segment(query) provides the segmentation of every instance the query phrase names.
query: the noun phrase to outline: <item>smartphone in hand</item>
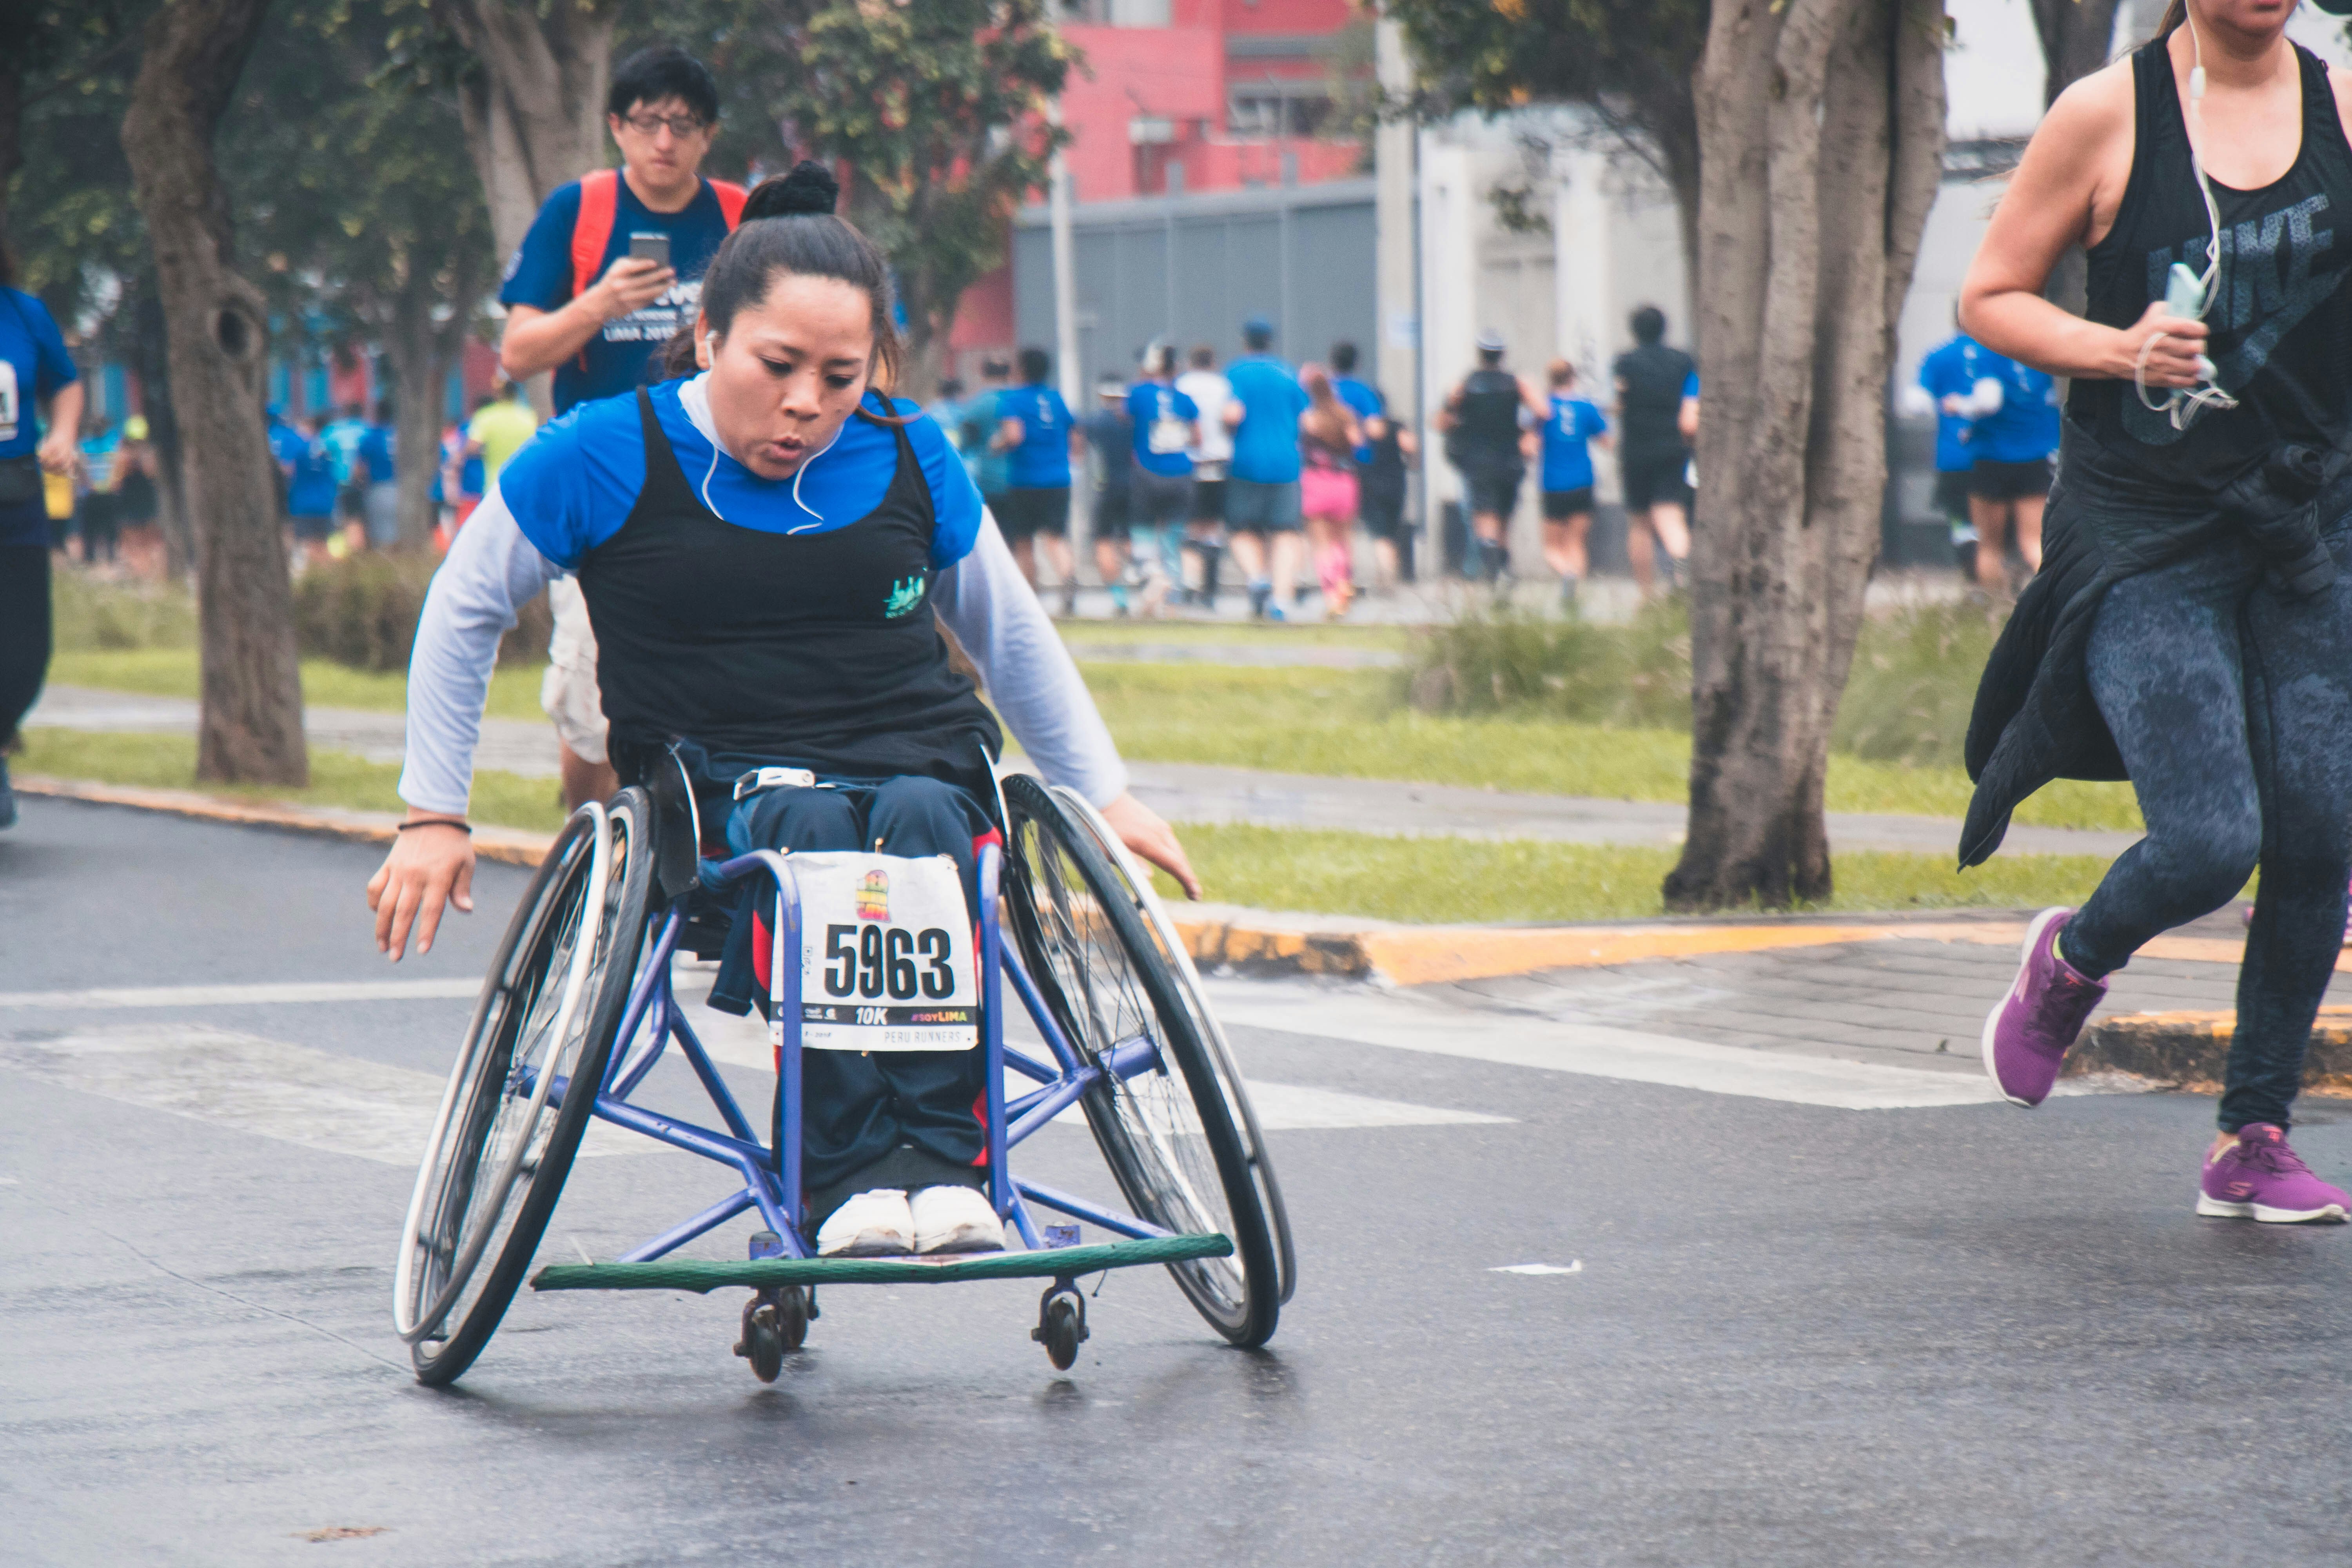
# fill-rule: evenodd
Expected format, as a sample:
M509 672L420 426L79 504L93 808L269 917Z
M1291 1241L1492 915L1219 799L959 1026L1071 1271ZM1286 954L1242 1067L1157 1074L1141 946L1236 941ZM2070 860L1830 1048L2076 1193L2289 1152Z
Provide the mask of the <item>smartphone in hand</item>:
M629 236L629 258L652 260L658 268L671 267L670 236L665 232L633 231Z

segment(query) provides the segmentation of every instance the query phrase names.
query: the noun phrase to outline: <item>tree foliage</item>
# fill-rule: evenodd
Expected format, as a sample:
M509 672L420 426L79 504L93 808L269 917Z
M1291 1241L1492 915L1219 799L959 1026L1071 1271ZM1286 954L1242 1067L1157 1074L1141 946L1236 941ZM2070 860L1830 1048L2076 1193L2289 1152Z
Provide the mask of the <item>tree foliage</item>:
M1384 9L1401 23L1416 66L1415 112L1425 118L1471 108L1496 114L1538 101L1576 103L1589 110L1601 132L1650 163L1673 192L1683 215L1685 248L1695 258L1698 181L1698 133L1693 79L1707 37L1708 0L1391 0Z
M909 342L908 393L929 396L963 290L1003 261L1010 216L1024 193L1045 183L1049 157L1066 134L1045 124L1044 110L1076 62L1075 52L1050 26L1045 0L855 0L776 5L770 0L720 0L733 14L717 18L709 57L729 101L730 135L750 137L749 155L780 168L800 155L830 161L844 172L845 214L877 241L895 268Z

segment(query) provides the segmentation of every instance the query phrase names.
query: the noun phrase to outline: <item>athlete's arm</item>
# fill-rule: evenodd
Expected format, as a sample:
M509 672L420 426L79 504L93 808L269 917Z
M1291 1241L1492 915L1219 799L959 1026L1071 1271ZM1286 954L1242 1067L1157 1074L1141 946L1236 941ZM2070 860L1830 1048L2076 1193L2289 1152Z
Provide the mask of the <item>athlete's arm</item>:
M981 671L991 701L1047 782L1069 786L1097 806L1129 848L1177 879L1191 898L1199 899L1201 888L1176 837L1161 818L1129 794L1127 771L1065 645L1021 574L992 519L984 517L970 552L936 578L932 602L940 619Z
M674 269L646 258L625 257L615 261L592 288L551 311L520 304L509 305L499 350L501 368L515 380L557 368L583 350L612 319L629 314L658 299L677 278Z
M2134 142L2133 67L2127 59L2079 80L2059 96L2038 128L1994 214L1960 294L1960 325L1986 347L2055 375L2113 379L2140 377L2151 387L2193 387L2208 332L2204 323L2168 317L2159 300L2129 329L2111 328L2075 316L2043 299L2042 290L2061 255L2072 245L2096 245L2113 226L2129 177Z
M473 755L499 638L515 622L518 610L562 572L522 534L494 480L434 577L418 626L409 678L405 761L399 787L411 823L464 824L469 796ZM471 912L470 883L476 858L469 835L456 826L424 826L402 831L367 888L379 950L398 962L413 929L420 954L429 951L446 904Z
M81 458L77 437L82 420L86 394L79 378L58 388L48 400L46 412L46 431L37 448L37 462L47 472L59 474L71 472Z

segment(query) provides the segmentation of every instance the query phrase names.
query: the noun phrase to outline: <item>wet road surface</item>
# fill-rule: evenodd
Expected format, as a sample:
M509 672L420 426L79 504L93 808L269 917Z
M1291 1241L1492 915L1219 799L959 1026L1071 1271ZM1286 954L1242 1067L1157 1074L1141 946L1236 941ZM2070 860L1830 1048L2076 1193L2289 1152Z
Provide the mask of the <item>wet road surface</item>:
M1038 1290L1027 1282L828 1289L808 1348L767 1388L729 1354L740 1297L529 1295L456 1390L417 1387L388 1324L392 1252L413 1173L399 1150L404 1097L444 1074L476 978L524 876L484 866L477 914L429 957L389 972L370 948L361 889L374 852L329 841L32 799L0 849L0 1553L8 1563L2210 1563L2344 1561L2352 1234L2197 1221L2189 1211L2210 1104L2165 1093L2068 1097L2032 1114L1981 1101L1843 1110L1796 1076L1769 1099L1770 1064L1723 1078L1658 1034L1575 1034L1584 1025L1426 1000L1223 983L1247 1072L1293 1093L1273 1143L1299 1237L1302 1284L1266 1351L1223 1348L1160 1273L1110 1276L1076 1368L1056 1375L1027 1336ZM578 1166L542 1256L609 1255L720 1194L717 1174L680 1156L615 1153ZM1084 1131L1056 1125L1024 1148L1026 1170L1058 1184L1107 1188ZM2352 1173L2352 1128L2315 1103L2297 1143L2329 1180ZM236 1079L274 1074L311 1093L272 1095ZM378 984L392 994L250 989Z

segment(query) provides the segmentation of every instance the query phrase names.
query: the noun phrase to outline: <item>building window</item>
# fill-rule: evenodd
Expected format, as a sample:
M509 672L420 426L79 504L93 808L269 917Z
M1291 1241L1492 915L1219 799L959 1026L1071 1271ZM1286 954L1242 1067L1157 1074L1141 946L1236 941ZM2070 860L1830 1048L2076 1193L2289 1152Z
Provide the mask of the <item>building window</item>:
M1228 115L1229 134L1242 138L1310 138L1318 135L1331 117L1332 104L1322 82L1302 82L1234 84L1230 90Z

